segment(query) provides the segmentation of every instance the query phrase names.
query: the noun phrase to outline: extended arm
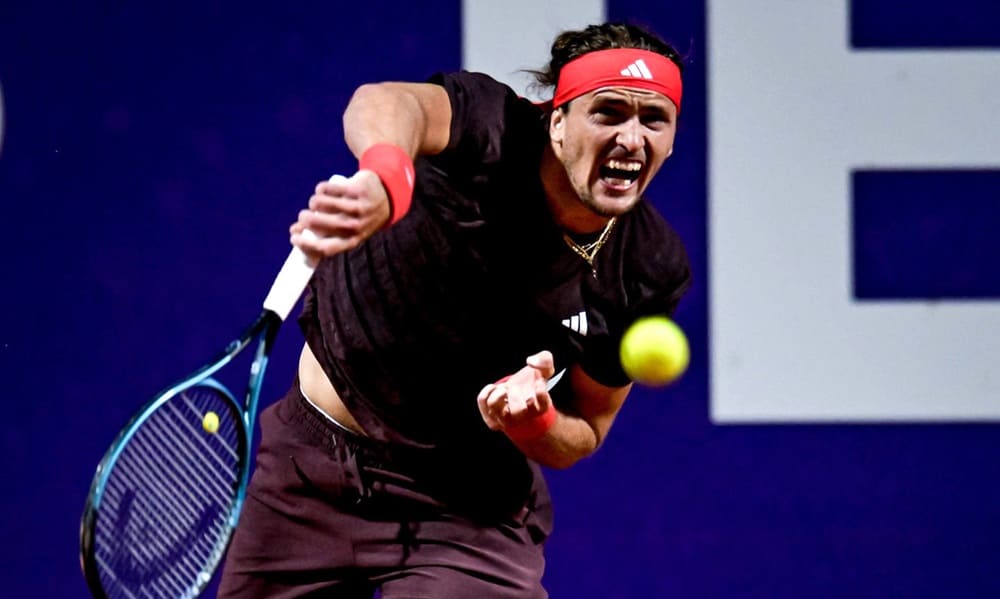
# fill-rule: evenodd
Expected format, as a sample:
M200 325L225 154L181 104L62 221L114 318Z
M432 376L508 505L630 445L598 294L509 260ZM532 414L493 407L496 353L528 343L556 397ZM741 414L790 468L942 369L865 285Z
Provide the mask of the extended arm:
M343 123L346 143L356 157L360 157L366 149L377 143L389 143L400 146L412 157L439 153L447 146L450 135L451 111L450 101L444 88L433 84L399 83L364 84L355 91L343 116Z
M364 84L354 92L343 117L346 144L358 158L376 144L390 144L399 148L410 160L418 155L438 153L446 147L450 138L451 107L445 88L431 84L401 83ZM371 170L360 170L347 180L319 182L309 200L308 209L302 210L290 228L291 242L313 257L330 256L357 246L385 225L391 217L389 197L383 181ZM315 233L315 238L301 235L305 228Z

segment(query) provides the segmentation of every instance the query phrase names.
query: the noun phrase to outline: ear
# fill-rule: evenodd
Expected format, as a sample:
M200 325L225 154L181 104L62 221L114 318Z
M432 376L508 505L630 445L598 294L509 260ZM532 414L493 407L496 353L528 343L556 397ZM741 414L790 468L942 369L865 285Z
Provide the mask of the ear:
M564 136L564 132L565 112L560 109L554 109L550 117L549 132L550 138L553 144L561 147Z

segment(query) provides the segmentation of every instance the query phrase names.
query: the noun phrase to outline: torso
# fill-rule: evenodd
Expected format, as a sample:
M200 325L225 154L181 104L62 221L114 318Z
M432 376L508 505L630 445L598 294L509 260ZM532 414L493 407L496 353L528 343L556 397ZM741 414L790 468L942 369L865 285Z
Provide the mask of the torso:
M478 80L462 80L462 84L481 91L465 95L473 113L462 126L474 128L507 112L506 131L473 133L472 139L488 149L457 146L436 157L418 160L417 188L410 213L391 229L381 231L357 249L321 261L313 279L300 322L309 342L300 359L299 376L303 391L317 405L344 426L377 439L425 447L478 448L483 460L490 451L500 460L524 459L515 448L484 427L474 399L483 385L519 369L527 356L546 348L555 354L557 370L575 363L599 383L612 387L628 384L617 361L617 343L627 322L642 312L669 313L688 284L687 258L676 235L652 207L643 203L621 218L591 267L568 247L548 211L537 166L546 137L537 110L508 93L505 108L495 106L499 84L484 85Z
M299 384L304 395L316 406L342 426L362 436L367 434L348 409L307 344L304 344L300 355L298 367Z

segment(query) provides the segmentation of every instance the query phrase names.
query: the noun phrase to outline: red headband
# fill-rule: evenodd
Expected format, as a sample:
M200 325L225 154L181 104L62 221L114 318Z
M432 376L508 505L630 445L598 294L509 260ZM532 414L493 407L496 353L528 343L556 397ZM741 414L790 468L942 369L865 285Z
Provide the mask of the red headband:
M552 105L558 107L575 98L597 89L608 87L623 87L650 90L664 95L680 109L682 92L681 72L678 66L668 58L656 52L631 48L617 48L586 53L568 62L561 70Z

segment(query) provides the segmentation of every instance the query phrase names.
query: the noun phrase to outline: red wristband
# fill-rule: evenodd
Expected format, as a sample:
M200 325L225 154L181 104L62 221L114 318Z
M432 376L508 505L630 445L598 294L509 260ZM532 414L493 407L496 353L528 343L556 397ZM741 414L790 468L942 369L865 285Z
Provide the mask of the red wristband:
M363 152L359 160L359 170L371 170L379 177L387 192L390 204L390 219L388 225L393 225L403 218L411 206L415 180L415 171L413 162L409 155L399 146L386 143L380 143L372 146Z
M505 428L504 431L510 439L517 442L530 441L540 438L555 424L557 417L557 410L551 405L546 411L530 419Z

